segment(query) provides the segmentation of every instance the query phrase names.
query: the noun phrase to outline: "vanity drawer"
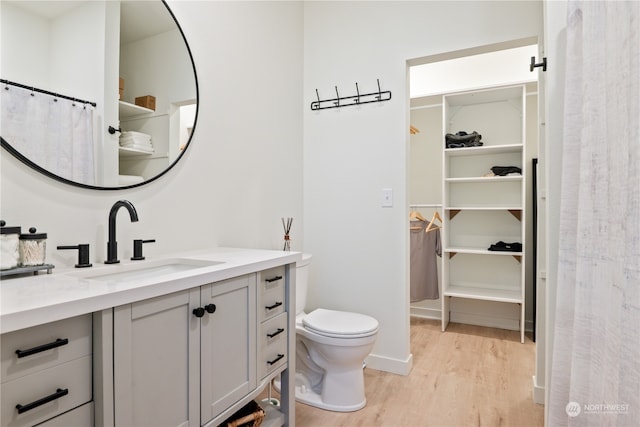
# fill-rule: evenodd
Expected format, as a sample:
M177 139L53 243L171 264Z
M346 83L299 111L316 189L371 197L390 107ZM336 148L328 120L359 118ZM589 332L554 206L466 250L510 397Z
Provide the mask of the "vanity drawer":
M2 399L1 408L1 427L15 427L30 426L47 420L88 402L92 400L92 356L85 356L69 362L1 384ZM22 414L15 405L22 405ZM41 405L39 401L44 401Z
M259 372L260 378L262 378L287 362L287 343L288 339L287 320L287 313L283 313L262 323L260 329L260 353Z
M94 408L93 402L90 402L78 408L72 410L38 425L38 427L75 427L94 426Z
M258 309L259 321L263 321L285 312L285 287L284 283L285 271L284 267L278 267L260 272L259 297L259 304Z
M5 334L1 336L1 368L0 375L2 383L52 367L83 356L90 355L92 351L92 341L91 337L92 323L91 314L88 314L25 329Z
M280 286L284 287L285 270L285 266L280 266L260 272L260 277L259 288L260 292L267 291L276 287Z

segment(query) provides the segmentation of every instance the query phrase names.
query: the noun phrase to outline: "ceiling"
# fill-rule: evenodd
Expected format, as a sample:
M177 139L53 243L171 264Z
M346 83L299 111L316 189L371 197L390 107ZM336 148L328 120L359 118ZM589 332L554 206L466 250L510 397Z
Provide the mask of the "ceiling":
M126 44L175 29L175 22L162 1L148 0L144 1L136 0L121 0L121 35L120 44ZM33 1L15 0L1 0L35 15L51 20L82 6L91 0L37 0Z

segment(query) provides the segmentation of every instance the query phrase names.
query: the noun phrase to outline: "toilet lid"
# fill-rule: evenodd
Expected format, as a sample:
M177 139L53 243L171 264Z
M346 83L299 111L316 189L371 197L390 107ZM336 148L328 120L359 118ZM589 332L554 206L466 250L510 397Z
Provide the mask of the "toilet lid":
M378 327L378 321L371 317L363 314L323 309L320 308L315 310L304 317L302 322L305 327L318 334L333 337L356 338L370 335L376 331Z

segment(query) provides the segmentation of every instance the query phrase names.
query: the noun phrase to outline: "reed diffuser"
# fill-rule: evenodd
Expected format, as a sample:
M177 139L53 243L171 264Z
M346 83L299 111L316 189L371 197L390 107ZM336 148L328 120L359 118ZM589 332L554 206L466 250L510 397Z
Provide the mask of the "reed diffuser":
M285 218L281 218L283 227L284 229L284 244L283 251L290 251L290 231L292 226L293 218L286 218L285 222Z

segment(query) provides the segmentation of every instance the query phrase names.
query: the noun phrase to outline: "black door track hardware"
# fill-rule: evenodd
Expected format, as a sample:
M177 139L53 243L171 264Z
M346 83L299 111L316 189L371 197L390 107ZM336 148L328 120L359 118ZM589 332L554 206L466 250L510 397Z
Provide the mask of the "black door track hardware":
M535 57L531 57L530 67L530 72L533 72L534 68L541 67L543 72L546 72L547 68L547 58L545 57L541 58L544 60L540 63L536 63L535 61Z

